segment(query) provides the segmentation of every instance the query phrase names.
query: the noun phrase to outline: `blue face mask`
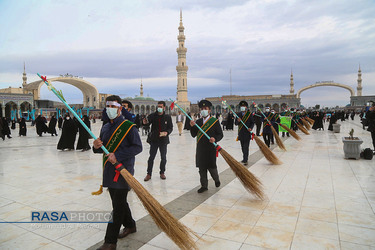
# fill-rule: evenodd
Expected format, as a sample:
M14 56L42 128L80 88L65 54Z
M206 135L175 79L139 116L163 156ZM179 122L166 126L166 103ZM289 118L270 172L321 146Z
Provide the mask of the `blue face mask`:
M114 119L118 116L118 108L111 108L107 107L106 110L107 116L108 114L109 119L113 120Z
M163 112L163 108L158 107L157 110L160 114L161 113Z
M245 110L246 112L246 107L242 106L241 108L240 106L240 111L244 112Z

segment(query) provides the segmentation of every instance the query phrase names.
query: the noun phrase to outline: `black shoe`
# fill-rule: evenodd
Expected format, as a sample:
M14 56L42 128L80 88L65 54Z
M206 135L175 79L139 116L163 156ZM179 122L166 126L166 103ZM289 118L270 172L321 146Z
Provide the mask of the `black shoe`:
M248 164L247 160L246 162L243 162L243 163L246 167Z
M216 187L220 187L221 183L220 181L215 181L215 185Z
M204 187L200 187L202 188L198 189L197 193L198 191L198 193L202 193L208 190L208 189Z

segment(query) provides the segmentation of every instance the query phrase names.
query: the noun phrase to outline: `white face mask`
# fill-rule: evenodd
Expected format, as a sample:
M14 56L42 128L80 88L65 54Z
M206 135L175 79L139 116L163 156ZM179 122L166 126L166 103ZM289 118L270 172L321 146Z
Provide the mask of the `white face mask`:
M270 113L275 114L274 110L273 112Z
M71 119L69 118L71 117L66 117L67 120Z
M163 108L158 107L157 110L160 114L161 113L163 112Z
M106 110L107 116L108 114L109 119L113 120L114 119L118 116L118 108L111 108L107 107Z
M240 106L240 111L244 112L245 110L246 112L246 107L242 106L241 108Z
M201 110L200 113L202 117L207 117L208 115L208 110Z
M268 112L271 110L269 109L264 110L267 112Z

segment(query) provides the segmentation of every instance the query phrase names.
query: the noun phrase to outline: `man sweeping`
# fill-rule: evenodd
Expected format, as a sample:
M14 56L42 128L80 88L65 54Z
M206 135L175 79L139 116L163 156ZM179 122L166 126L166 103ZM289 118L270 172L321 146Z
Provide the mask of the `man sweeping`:
M200 193L204 192L208 190L208 186L207 171L209 171L211 176L215 182L215 186L219 187L221 183L220 182L216 162L216 147L211 143L220 141L223 137L223 132L220 125L219 121L215 118L211 116L211 109L212 103L206 100L201 100L198 105L200 109L201 118L196 121L196 124L204 130L210 138L209 140L195 125L195 121L190 121L191 128L190 132L193 138L197 137L196 156L196 166L199 170L201 187L197 192Z
M251 132L254 126L254 118L250 111L248 109L248 103L245 101L241 101L239 104L240 108L240 112L236 114L239 118L236 119L235 123L238 127L238 137L237 137L241 144L241 147L243 155L243 160L240 162L244 164L244 165L248 165L249 148L251 137ZM243 122L249 128L247 129L243 126Z
M116 169L114 164L121 163L128 170L130 174L134 175L134 170L135 156L142 151L142 144L135 124L127 120L122 115L121 97L114 95L106 97L106 112L110 121L102 127L99 138L94 141L93 146L94 153L103 153L103 149L99 148L103 145L111 152L107 155L103 155L103 187L108 187L112 202L113 212L113 223L108 223L104 244L98 249L103 250L116 249L117 239L125 237L132 233L136 232L136 225L131 213L127 200L127 195L130 188L125 180ZM122 224L125 227L119 235L119 232Z

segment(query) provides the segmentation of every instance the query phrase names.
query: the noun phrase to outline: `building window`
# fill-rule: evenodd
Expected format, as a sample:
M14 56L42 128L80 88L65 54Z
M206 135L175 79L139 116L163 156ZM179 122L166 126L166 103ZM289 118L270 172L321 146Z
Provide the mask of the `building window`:
M183 80L183 87L184 85L184 78Z
M184 62L182 62L182 66L184 66Z
M104 101L104 97L102 97L102 103Z

